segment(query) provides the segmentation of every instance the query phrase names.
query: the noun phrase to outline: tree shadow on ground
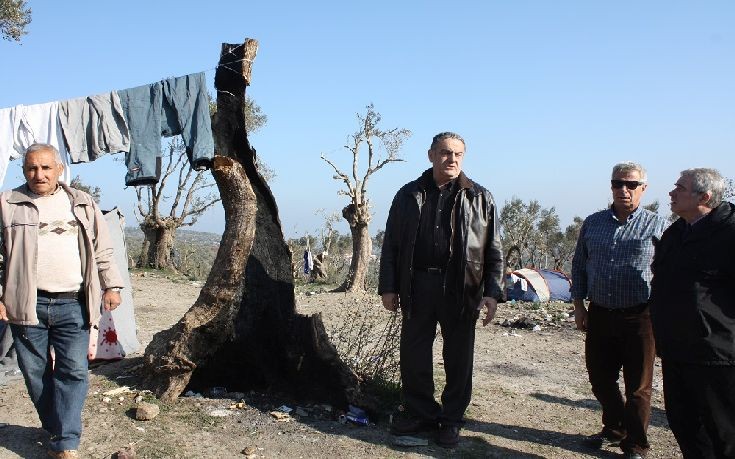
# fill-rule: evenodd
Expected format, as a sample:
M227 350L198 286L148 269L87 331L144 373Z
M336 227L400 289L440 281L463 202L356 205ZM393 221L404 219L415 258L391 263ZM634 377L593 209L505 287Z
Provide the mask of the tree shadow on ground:
M539 400L549 403L553 403L578 408L584 408L595 411L600 411L600 405L598 401L591 399L573 400L566 398L537 392L530 395ZM650 425L665 428L669 428L668 422L666 416L665 411L653 406L651 408L651 414Z
M559 432L520 426L507 425L490 422L478 421L468 421L465 427L466 431L482 433L517 441L529 442L561 449L582 455L600 458L619 457L619 453L615 453L605 450L593 450L583 445L584 435Z
M48 441L48 434L41 428L21 426L9 424L0 428L0 446L5 449L12 452L20 457L30 459L48 457L47 449L46 445Z
M323 433L333 435L339 435L363 442L385 446L399 455L410 453L424 457L441 458L450 457L485 458L490 457L524 459L539 459L545 456L520 451L500 446L493 445L480 435L472 435L470 430L462 430L460 442L455 448L449 449L438 445L435 440L435 434L424 434L415 436L429 440L428 446L406 447L397 446L392 444L392 436L388 431L387 423L382 423L365 427L349 425L342 425L333 421L302 418L299 422Z

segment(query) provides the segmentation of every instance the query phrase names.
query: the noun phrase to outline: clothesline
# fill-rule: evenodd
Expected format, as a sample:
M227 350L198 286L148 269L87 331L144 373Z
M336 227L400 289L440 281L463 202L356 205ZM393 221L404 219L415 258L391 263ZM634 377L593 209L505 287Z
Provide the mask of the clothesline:
M71 99L0 109L0 185L4 179L9 160L18 159L33 142L50 144L57 148L65 168L62 180L68 183L71 177L69 163L92 162L104 154L125 153L127 170L125 186L151 185L157 183L160 176L160 138L181 134L192 168L202 170L210 167L214 151L209 110L210 101L204 71L179 77L170 78L131 88Z

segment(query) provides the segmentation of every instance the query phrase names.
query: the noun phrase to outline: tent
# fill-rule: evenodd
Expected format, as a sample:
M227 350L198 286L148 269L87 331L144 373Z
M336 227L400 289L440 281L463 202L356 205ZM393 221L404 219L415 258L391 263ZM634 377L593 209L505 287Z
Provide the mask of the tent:
M571 280L562 272L543 269L534 269L524 268L512 272L506 276L506 291L508 300L512 300L534 302L543 302L554 301L571 302Z
M88 356L90 360L112 360L121 359L127 355L137 351L140 347L137 334L130 278L128 269L128 258L124 235L125 220L121 212L116 208L104 214L104 215L115 251L115 259L125 286L121 292L122 302L114 311L103 311L99 324L99 328L92 328L90 332L90 342Z

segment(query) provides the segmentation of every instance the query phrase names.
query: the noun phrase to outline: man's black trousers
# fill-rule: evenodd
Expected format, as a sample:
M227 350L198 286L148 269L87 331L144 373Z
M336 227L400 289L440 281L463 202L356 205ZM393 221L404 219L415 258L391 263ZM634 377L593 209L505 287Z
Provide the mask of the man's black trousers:
M668 421L685 459L696 458L735 458L735 366L723 365L701 365L684 363L663 359L662 365L665 407Z
M403 404L408 414L425 420L438 421L446 425L459 425L471 398L475 325L477 314L472 310L461 316L460 304L453 295L445 295L443 285L444 275L415 271L413 282L413 296L410 318L404 317L401 333L400 358ZM446 382L441 398L441 406L434 397L433 362L432 348L435 337L437 322L440 326L443 340L443 359Z

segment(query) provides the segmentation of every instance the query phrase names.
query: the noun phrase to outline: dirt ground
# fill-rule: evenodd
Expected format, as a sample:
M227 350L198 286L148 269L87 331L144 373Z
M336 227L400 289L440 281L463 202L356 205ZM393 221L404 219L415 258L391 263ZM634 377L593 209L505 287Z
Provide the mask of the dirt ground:
M448 451L430 441L428 446L408 448L392 446L385 421L365 426L338 423L333 412L339 408L316 404L300 405L300 415L291 415L291 422L279 422L268 413L283 404L297 408L293 401L254 392L237 395L238 399L183 397L173 404L163 404L144 392L143 399L160 405L161 413L152 421L136 421L131 415L138 392L133 374L145 346L156 332L173 325L194 302L200 288L197 284L149 275L132 277L141 351L124 360L95 367L90 371L91 385L83 415L84 429L80 450L82 457L105 458L131 444L140 458L254 457L488 457L531 458L618 457L619 450L590 451L580 444L583 437L600 429L600 409L591 393L584 368L583 337L564 316L570 305L551 303L545 311L526 303L503 304L493 325L477 328L473 397L459 447ZM46 438L21 380L0 387L0 458L46 458ZM301 292L296 296L300 313L322 312L327 325L338 319L345 304L358 302L382 315L377 296L348 296L344 294ZM660 367L657 362L653 395L653 413L649 432L652 449L649 457L661 458L681 457L667 424L663 407ZM541 326L539 331L512 329L500 325L506 318L510 321L524 316L535 317ZM444 379L437 338L435 377L439 385ZM132 391L106 396L105 392L130 386ZM235 405L241 395L244 404Z

